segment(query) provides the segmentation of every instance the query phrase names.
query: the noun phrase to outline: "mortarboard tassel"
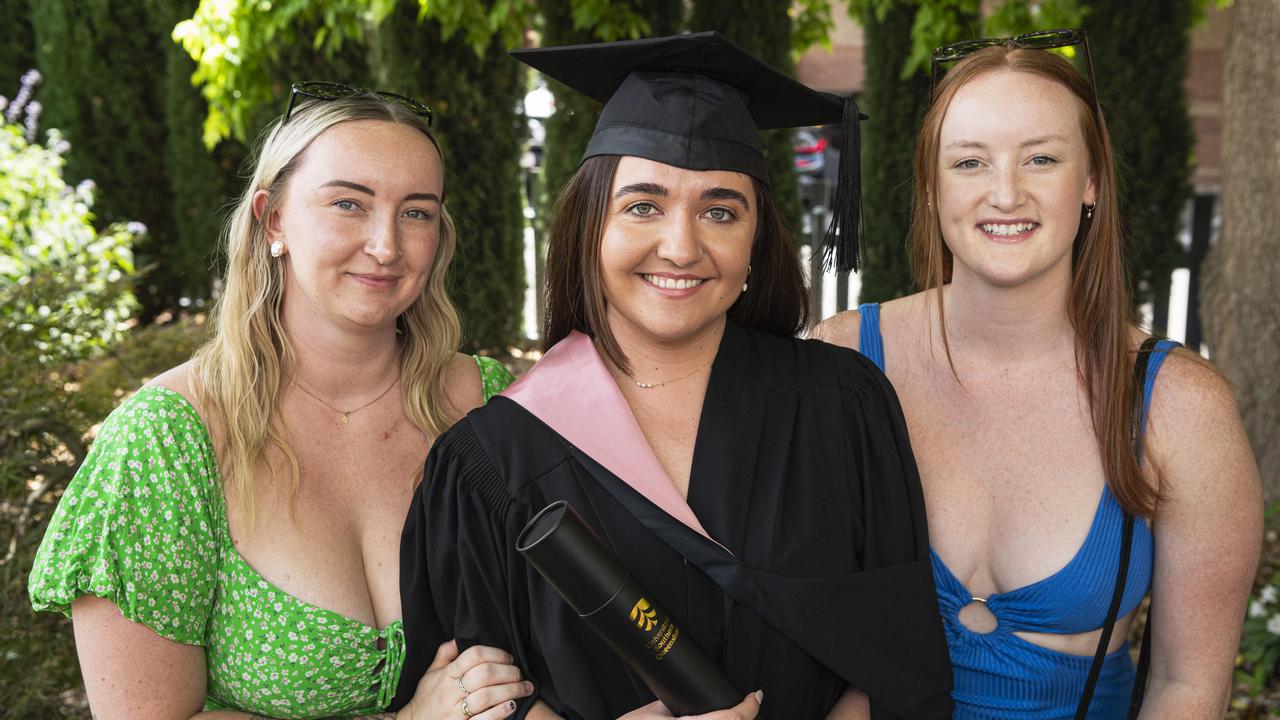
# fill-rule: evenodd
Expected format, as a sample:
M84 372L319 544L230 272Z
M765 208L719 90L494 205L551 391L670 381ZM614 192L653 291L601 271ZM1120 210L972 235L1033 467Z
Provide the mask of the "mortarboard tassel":
M859 124L861 115L853 97L845 97L840 129L841 139L837 184L832 201L832 218L824 240L824 269L830 271L832 267L841 272L859 269L859 252L862 230L860 218L861 192L861 174L860 161L861 149Z

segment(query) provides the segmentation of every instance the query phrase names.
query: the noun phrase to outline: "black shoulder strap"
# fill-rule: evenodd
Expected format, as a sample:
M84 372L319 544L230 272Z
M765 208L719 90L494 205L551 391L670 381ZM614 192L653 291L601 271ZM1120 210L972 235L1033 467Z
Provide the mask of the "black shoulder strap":
M1094 690L1105 658L1124 593L1130 560L1135 518L1126 510L1123 515L1120 559L1114 591L1099 641L1074 720L1085 720ZM1137 354L1133 370L1135 383L1134 404L1131 420L1132 447L1136 457L1141 458L1142 432L1143 392L1150 355L1158 341L1154 336L1143 342ZM1140 678L1134 682L1145 686L1145 666L1140 662ZM1139 707L1141 703L1141 696L1135 693ZM1149 623L1146 637L1151 636ZM1144 656L1147 642L1144 640ZM1134 702L1131 698L1131 713Z

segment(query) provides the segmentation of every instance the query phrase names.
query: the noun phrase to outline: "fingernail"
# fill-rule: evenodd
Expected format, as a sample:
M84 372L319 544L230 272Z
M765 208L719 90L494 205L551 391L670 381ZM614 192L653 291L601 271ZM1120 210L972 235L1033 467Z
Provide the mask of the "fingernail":
M532 693L534 690L534 685L530 682L525 681L524 686L526 693Z
M513 701L508 701L506 704L506 708L509 710L514 710L516 706L515 702Z
M758 703L762 704L764 695L763 690L757 690L754 694L756 698Z

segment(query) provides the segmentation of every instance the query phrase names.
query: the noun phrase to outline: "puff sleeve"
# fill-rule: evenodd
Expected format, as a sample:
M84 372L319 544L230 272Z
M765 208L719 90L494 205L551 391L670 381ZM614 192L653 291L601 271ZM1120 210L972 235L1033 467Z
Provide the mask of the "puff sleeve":
M163 637L187 644L204 645L213 606L220 552L219 534L226 526L214 452L206 430L193 408L178 393L153 386L140 391L115 410L103 424L89 454L61 498L39 548L29 580L29 596L35 611L58 610L70 616L72 600L87 593L112 601L129 620L146 625Z

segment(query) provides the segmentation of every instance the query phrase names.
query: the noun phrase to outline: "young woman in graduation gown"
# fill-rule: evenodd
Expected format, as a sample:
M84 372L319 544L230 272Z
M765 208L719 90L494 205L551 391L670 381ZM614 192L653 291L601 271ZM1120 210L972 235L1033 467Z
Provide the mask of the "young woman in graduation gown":
M654 695L516 551L517 536L532 517L552 501L566 500L746 696L739 705L709 718L949 718L950 673L930 570L921 490L900 406L886 378L862 355L822 343L792 339L806 321L806 295L794 248L770 195L756 127L798 106L810 115L780 120L795 125L841 119L841 100L812 93L711 34L521 53L522 60L607 102L582 166L562 193L550 233L546 355L523 379L439 438L403 530L401 585L408 653L401 688L411 688L443 638L507 649L538 690L520 704L517 716L582 718L669 717ZM576 68L615 76L596 87L576 82ZM699 67L699 76L673 72L671 67Z

